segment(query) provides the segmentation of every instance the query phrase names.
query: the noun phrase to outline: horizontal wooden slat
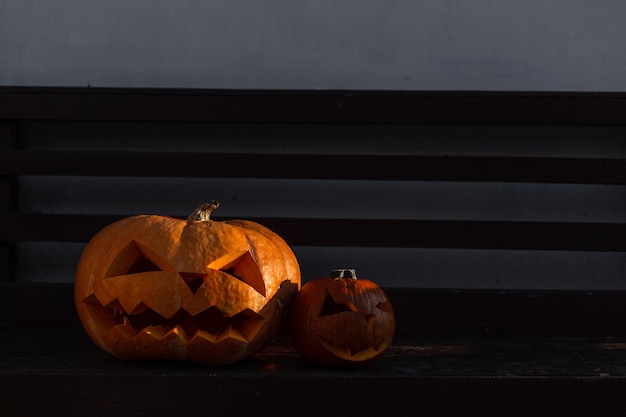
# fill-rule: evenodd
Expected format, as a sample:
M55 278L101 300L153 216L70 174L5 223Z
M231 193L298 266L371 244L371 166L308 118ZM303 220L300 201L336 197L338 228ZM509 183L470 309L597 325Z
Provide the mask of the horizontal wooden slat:
M419 91L265 90L210 90L178 89L27 87L1 87L0 92L0 118L14 119L71 120L89 120L206 122L359 123L420 123L473 124L477 123L540 124L626 124L626 93L561 92Z
M281 235L290 245L299 246L448 248L471 248L608 251L626 251L626 224L602 223L520 222L492 221L396 220L368 219L249 218L268 227ZM59 214L25 214L5 213L0 215L0 241L39 241L86 242L102 227L122 217L113 215Z
M534 182L592 184L626 184L626 159L591 158L520 157L385 155L238 154L226 153L111 151L38 151L0 150L0 175L59 175L183 177L323 179L376 180L471 181Z

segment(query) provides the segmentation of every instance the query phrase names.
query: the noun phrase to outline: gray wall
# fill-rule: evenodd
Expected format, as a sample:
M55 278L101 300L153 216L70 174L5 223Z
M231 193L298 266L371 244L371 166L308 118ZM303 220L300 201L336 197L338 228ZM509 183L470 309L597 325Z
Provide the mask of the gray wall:
M0 0L0 85L126 86L239 88L440 89L533 90L603 90L622 91L626 89L626 2L619 0L314 0L231 0L225 1L199 0Z

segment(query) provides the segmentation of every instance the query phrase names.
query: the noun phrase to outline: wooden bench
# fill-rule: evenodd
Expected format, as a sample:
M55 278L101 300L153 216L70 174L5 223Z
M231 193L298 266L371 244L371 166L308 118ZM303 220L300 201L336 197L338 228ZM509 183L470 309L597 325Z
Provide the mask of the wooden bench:
M262 178L270 180L336 180L523 183L626 186L626 157L620 156L491 156L477 155L264 153L78 149L34 150L20 147L28 124L42 122L117 124L118 130L127 124L272 124L342 126L564 126L598 129L626 126L626 93L314 91L241 91L150 89L0 87L0 413L3 417L50 413L67 416L102 415L189 416L193 411L222 415L243 415L257 412L306 416L333 415L456 415L475 412L484 415L623 415L626 408L626 291L573 289L421 288L417 276L414 285L384 287L395 307L398 327L392 348L371 367L338 370L304 363L289 343L288 333L249 361L226 367L209 367L180 363L127 363L108 356L89 341L74 312L71 276L64 282L23 282L15 256L20 242L87 242L101 227L129 213L58 212L26 211L19 205L20 178L35 176L48 177ZM626 249L626 223L619 221L532 221L341 217L260 216L253 218L281 234L290 245L301 247L376 248L450 248L624 253ZM22 251L22 264L39 262Z

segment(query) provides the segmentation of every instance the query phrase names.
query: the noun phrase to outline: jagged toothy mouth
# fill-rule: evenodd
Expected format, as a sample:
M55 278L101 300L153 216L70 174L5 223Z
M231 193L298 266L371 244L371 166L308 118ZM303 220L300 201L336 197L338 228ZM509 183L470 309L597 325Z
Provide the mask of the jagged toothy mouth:
M249 310L245 310L231 317L226 317L217 307L212 307L193 315L184 310L179 310L174 316L167 318L149 308L137 313L130 314L117 306L109 306L105 307L111 315L114 323L111 327L129 338L133 338L141 334L149 335L158 340L172 334L189 343L196 337L200 337L216 343L227 338L231 338L247 342L251 340L263 321L262 317Z
M150 271L127 276L113 277L97 287L95 292L83 300L94 313L99 316L101 325L129 340L139 337L148 336L155 339L162 339L173 335L188 344L198 337L216 343L228 339L234 339L244 342L252 340L264 322L264 317L248 308L235 312L226 313L209 300L210 296L204 284L205 274L181 273L170 273L162 271ZM178 293L180 297L174 297L168 302L162 302L160 292L144 288L138 293L132 293L138 289L132 284L138 274L166 283L172 294ZM108 283L112 283L112 288L107 288Z
M382 352L387 349L390 343L384 343L376 348L377 347L368 347L364 349L356 351L352 351L347 348L338 346L325 339L320 337L320 343L331 353L340 358L355 362L369 359L378 356Z

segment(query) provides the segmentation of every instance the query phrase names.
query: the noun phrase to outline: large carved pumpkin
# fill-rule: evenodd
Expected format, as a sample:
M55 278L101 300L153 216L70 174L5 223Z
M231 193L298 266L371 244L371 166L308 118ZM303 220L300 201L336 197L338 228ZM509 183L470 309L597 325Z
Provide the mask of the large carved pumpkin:
M287 310L300 287L300 269L294 253L280 236L260 224L244 220L216 221L210 219L210 212L219 205L214 201L198 208L187 220L157 215L141 215L124 218L105 227L85 246L77 267L75 285L75 302L78 315L85 330L96 345L117 357L127 359L165 359L184 360L217 365L234 363L253 355L275 339L286 324Z
M395 316L390 300L384 291L373 281L365 279L357 279L354 269L339 269L331 272L329 277L316 278L303 285L292 306L290 318L290 334L295 348L306 359L316 364L347 366L360 366L368 364L380 357L391 344L395 330Z

